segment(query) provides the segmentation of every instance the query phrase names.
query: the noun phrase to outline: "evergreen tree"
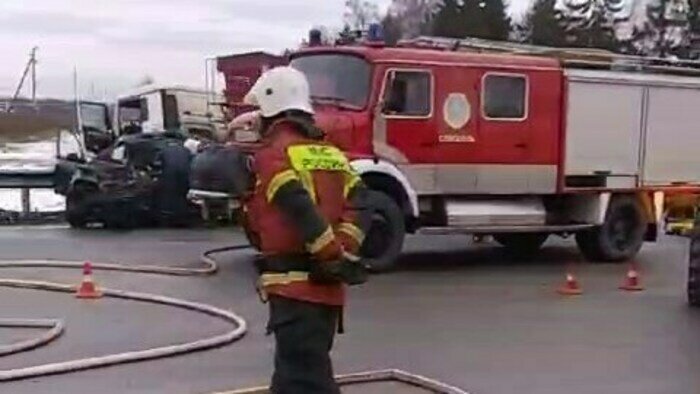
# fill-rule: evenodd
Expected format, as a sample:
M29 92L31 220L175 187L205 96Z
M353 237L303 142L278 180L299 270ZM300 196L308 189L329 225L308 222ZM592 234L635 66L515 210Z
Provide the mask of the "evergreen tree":
M623 0L588 0L581 2L574 2L570 0L565 0L561 3L563 5L561 22L566 34L566 44L571 46L597 48L612 50L618 50L618 43L616 39L615 30L616 17L622 10L624 6Z
M700 0L689 0L689 6L688 45L689 49L688 58L698 59L700 56Z
M506 10L506 5L503 0L482 0L479 4L479 8L483 10L485 17L485 23L481 26L484 28L482 38L498 40L507 40L511 31L511 21Z
M345 0L345 24L349 29L356 30L366 30L369 24L377 22L380 20L379 13L379 8L375 2L366 0Z
M468 36L470 32L469 20L468 19L465 10L467 2L460 5L459 0L445 0L439 7L432 19L431 24L431 32L433 35L453 38L464 38Z
M432 35L454 38L474 37L497 40L507 40L510 32L510 18L506 15L504 0L444 0L435 13L432 19Z
M404 34L403 27L399 18L390 12L385 15L382 21L382 23L386 45L393 46L397 44L399 40L403 39Z
M697 2L690 2L686 0L651 0L646 6L646 19L642 25L635 28L630 39L630 47L632 52L641 55L659 57L666 57L670 56L685 57L689 56L690 42L690 36L694 23L697 29L697 16L693 15Z
M535 1L528 13L526 14L522 23L519 27L521 31L521 41L531 44L558 47L565 46L566 42L565 38L566 34L561 22L562 17L560 11L556 9L557 0L535 0Z
M414 38L420 35L430 33L430 20L434 12L441 2L441 0L392 0L385 20L385 24L389 24L395 31L397 36L397 40L403 38Z

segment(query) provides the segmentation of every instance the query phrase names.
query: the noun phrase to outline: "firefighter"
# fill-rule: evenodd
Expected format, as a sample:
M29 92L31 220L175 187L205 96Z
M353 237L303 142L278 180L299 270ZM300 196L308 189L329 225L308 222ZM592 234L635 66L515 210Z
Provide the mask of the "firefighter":
M324 134L314 123L308 82L302 73L290 67L279 67L264 73L245 98L245 103L259 107L261 147L254 155L252 169L256 179L254 190L244 201L245 227L251 243L262 252L257 265L260 273L258 288L264 301L269 301L268 334L274 334L276 346L271 392L275 394L323 394L340 393L333 376L330 353L336 332L342 332L342 312L345 301L345 286L366 282L367 272L357 256L370 220L365 187L340 150L324 140Z

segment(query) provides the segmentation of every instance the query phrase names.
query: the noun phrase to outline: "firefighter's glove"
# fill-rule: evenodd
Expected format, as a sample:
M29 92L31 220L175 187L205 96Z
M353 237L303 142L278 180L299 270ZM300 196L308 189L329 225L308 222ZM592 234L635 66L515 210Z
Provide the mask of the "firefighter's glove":
M315 263L310 273L310 280L315 283L322 284L332 284L343 283L351 286L363 284L367 282L369 274L367 268L358 257L343 252L343 258L339 260Z
M337 284L342 282L341 273L342 260L332 260L328 261L314 262L310 271L309 276L310 281L317 284L323 284L327 285L332 284Z
M341 272L342 281L348 285L353 286L364 284L368 281L369 274L367 266L365 265L360 257L344 252L340 270Z

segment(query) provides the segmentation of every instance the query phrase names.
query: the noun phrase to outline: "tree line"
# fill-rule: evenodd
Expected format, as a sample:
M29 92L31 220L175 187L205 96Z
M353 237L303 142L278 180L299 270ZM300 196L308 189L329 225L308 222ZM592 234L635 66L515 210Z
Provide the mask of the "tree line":
M522 16L514 18L508 13L507 0L393 0L386 14L381 15L375 3L369 0L346 0L346 31L361 28L372 22L381 22L384 28L386 39L389 44L423 35L431 35L452 38L472 37L557 47L582 47L603 49L620 53L660 57L697 58L700 53L700 0L532 0L529 10Z

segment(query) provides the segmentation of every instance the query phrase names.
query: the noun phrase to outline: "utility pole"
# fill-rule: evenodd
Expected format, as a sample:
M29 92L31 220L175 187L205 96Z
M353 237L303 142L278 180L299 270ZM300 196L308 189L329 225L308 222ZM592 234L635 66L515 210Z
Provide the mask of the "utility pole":
M31 70L31 99L35 109L37 104L36 99L37 86L36 79L36 67L37 61L36 57L37 47L34 47L31 52L30 58Z
M26 65L23 73L15 92L10 100L6 105L6 112L11 112L13 104L16 101L20 94L26 79L29 77L31 85L31 100L36 109L36 90L37 92L36 83L36 75L37 53L38 47L34 47L31 51L29 60Z

